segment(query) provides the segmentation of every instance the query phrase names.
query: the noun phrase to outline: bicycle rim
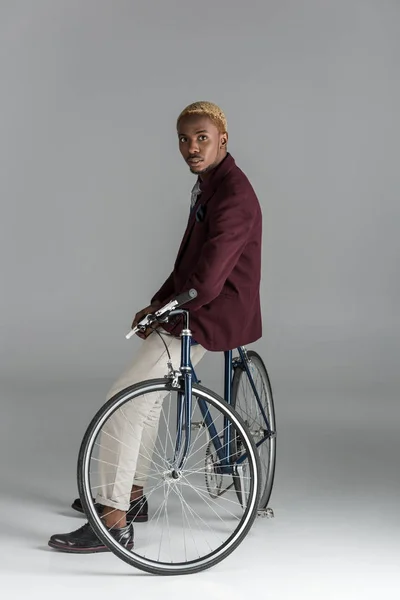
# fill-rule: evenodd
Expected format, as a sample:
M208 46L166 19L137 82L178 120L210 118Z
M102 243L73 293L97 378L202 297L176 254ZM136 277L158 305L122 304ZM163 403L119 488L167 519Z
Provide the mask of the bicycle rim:
M247 431L242 419L217 395L201 386L193 385L192 428L190 450L188 459L177 480L171 476L171 463L176 437L176 391L164 380L151 380L123 390L101 408L91 422L82 442L78 462L78 483L80 496L89 521L96 534L113 553L132 566L151 573L168 575L193 573L211 567L225 558L240 544L253 523L259 503L259 457L253 441ZM129 406L133 411L136 399L149 395L162 394L163 398L155 447L151 457L151 466L144 492L152 509L148 522L135 525L135 547L130 550L119 544L105 527L95 508L92 497L99 486L96 468L102 451L99 442L104 443L107 424L121 412L126 416ZM249 466L244 477L247 492L245 505L241 506L231 485L232 471L221 474L222 467L217 461L213 467L225 483L221 487L221 494L216 497L208 491L206 469L210 470L210 462L205 460L206 450L214 440L204 422L204 415L200 415L200 400L207 405L207 414L211 415L216 429L215 441L221 436L228 422L240 437L243 452L247 453ZM131 482L134 474L128 471L123 474ZM102 472L113 466L105 461L107 465Z
M249 368L263 408L272 435L267 439L268 431L264 417L257 402L246 372L240 367L236 368L232 386L232 405L236 411L243 419L255 443L259 443L257 450L260 458L260 496L259 509L267 508L273 485L276 460L276 422L272 390L269 377L265 366L260 356L255 351L249 351L247 355L249 361ZM232 453L236 447L233 445Z

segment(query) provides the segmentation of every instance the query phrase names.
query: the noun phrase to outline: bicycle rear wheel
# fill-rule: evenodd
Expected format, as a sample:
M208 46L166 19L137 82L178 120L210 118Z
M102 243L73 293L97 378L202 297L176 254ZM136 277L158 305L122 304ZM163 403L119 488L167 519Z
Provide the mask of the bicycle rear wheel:
M261 403L258 403L246 372L242 366L236 366L232 386L232 406L242 418L256 443L261 465L260 480L260 492L259 509L267 508L273 485L276 460L276 422L272 390L267 370L261 357L255 351L248 351L247 356L249 369ZM240 439L233 438L232 445L232 454L240 448ZM241 491L238 485L238 480L234 477L234 482L237 488L239 500L241 500Z
M81 445L78 462L78 487L84 510L95 533L114 554L132 566L154 574L185 574L197 572L213 566L226 557L241 543L254 521L259 503L259 459L256 447L240 416L219 396L199 385L193 385L192 424L188 460L177 474L173 461L176 438L177 413L176 408L177 390L167 381L159 379L139 383L120 392L106 403L97 413L88 427ZM117 459L111 460L107 447L112 420L120 417L128 422L123 443L125 448L130 445L126 432L132 426L132 443L136 436L135 405L139 398L154 401L154 393L159 395L161 407L156 442L151 456L147 456L149 471L144 490L150 507L149 521L135 527L135 548L127 549L115 540L97 513L93 500L98 489L103 488L105 473L115 470ZM241 442L242 453L246 453L249 467L244 475L238 466L227 467L221 459L224 431L229 425ZM246 489L246 502L241 506L231 483L233 468ZM117 472L122 481L132 482L136 473L119 465ZM214 433L205 423L210 416L215 427ZM219 486L212 486L216 477ZM117 437L112 433L113 443Z

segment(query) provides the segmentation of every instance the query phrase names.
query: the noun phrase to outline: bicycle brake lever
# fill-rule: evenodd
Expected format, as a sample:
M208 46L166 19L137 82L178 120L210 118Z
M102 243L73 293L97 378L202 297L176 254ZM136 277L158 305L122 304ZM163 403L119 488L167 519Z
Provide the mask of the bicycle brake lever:
M197 296L197 292L195 289L191 289L181 294L156 311L152 314L147 315L143 320L139 322L137 326L131 330L128 334L125 335L126 339L130 339L142 326L144 328L151 323L151 317L159 317L173 310L183 304L185 304Z

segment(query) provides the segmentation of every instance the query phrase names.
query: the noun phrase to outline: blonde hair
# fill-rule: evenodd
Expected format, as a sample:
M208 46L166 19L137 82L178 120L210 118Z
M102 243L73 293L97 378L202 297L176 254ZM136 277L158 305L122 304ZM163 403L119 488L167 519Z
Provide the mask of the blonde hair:
M227 133L227 120L223 111L214 103L206 101L198 101L187 106L180 114L177 120L177 128L182 118L193 115L206 116L213 122L221 133Z

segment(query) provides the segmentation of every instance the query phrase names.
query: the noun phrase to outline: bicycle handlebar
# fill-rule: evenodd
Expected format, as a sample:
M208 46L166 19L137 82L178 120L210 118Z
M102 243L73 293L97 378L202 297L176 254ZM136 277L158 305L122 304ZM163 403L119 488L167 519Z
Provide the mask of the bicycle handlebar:
M193 288L177 296L175 299L171 300L165 305L153 313L147 315L137 324L135 328L131 329L129 333L125 337L129 339L138 331L143 328L146 328L150 323L155 321L159 317L180 307L193 299L197 297L197 291Z

